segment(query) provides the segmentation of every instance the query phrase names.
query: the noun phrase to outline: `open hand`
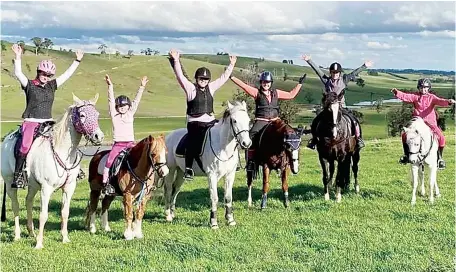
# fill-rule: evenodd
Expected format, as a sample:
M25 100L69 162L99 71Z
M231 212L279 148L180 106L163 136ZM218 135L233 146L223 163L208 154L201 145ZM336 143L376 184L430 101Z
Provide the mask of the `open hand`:
M17 44L13 44L12 49L16 56L20 56L22 53L22 47Z
M372 66L373 64L373 62L368 60L369 61L367 61L363 64L368 68Z
M84 54L82 50L77 50L75 54L76 54L76 59L79 61L81 61L83 57Z
M180 54L177 50L173 49L171 49L169 53L169 54L172 58L176 60L179 59L180 55Z
M230 65L231 64L234 66L237 60L237 56L231 55L229 57L230 61Z
M312 58L311 57L310 55L302 55L301 58L302 59L306 61L308 61Z
M149 81L147 77L148 76L144 76L141 80L141 87L145 87L146 85Z

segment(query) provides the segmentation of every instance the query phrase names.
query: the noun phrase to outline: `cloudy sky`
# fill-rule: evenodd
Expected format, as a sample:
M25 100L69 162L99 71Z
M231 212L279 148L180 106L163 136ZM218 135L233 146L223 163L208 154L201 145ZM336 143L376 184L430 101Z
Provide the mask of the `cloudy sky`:
M138 54L142 48L158 49L163 53L175 47L184 53L213 53L224 51L239 55L278 60L293 59L296 64L304 64L298 57L304 53L310 54L316 63L325 66L337 60L347 67L358 66L368 59L373 60L375 68L401 68L455 70L455 3L449 2L238 2L109 2L3 2L1 8L1 38L11 41L24 40L27 44L33 36L50 37L55 44L54 48L82 49L88 52L98 52L97 47L105 42L112 51L119 50L125 54L130 48Z

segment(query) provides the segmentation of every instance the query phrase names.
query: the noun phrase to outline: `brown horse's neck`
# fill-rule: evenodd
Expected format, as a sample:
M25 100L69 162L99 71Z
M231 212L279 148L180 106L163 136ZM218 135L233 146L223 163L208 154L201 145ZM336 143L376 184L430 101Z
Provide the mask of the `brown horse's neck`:
M153 144L153 142L145 141L148 139L146 138L141 141L134 146L129 153L128 159L131 167L139 177L142 177L148 174L150 166L149 159L148 161L149 151L149 146Z

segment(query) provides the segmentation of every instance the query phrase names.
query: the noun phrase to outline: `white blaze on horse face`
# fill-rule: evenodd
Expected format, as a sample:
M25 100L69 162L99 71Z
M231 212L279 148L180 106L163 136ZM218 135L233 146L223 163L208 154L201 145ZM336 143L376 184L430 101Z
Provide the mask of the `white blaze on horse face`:
M163 163L164 165L160 168L161 174L162 177L167 176L169 172L169 169L166 164L166 152L165 148L163 148L160 153L159 157L159 163Z
M411 163L417 163L419 160L418 155L419 157L420 151L420 136L414 133L410 133L408 134L407 135L407 144L409 147L409 159Z
M340 107L339 102L337 102L332 104L331 105L331 111L333 115L333 122L334 126L333 131L333 137L336 138L337 136L337 128L336 123L337 125L337 119L339 108Z

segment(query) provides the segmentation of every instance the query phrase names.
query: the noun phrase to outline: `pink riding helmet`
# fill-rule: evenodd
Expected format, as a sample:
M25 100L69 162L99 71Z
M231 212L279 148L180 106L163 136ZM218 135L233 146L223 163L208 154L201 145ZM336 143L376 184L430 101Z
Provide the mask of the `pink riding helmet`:
M52 61L48 60L44 60L40 62L37 68L38 71L41 71L45 73L54 75L56 71L56 67L54 63Z

